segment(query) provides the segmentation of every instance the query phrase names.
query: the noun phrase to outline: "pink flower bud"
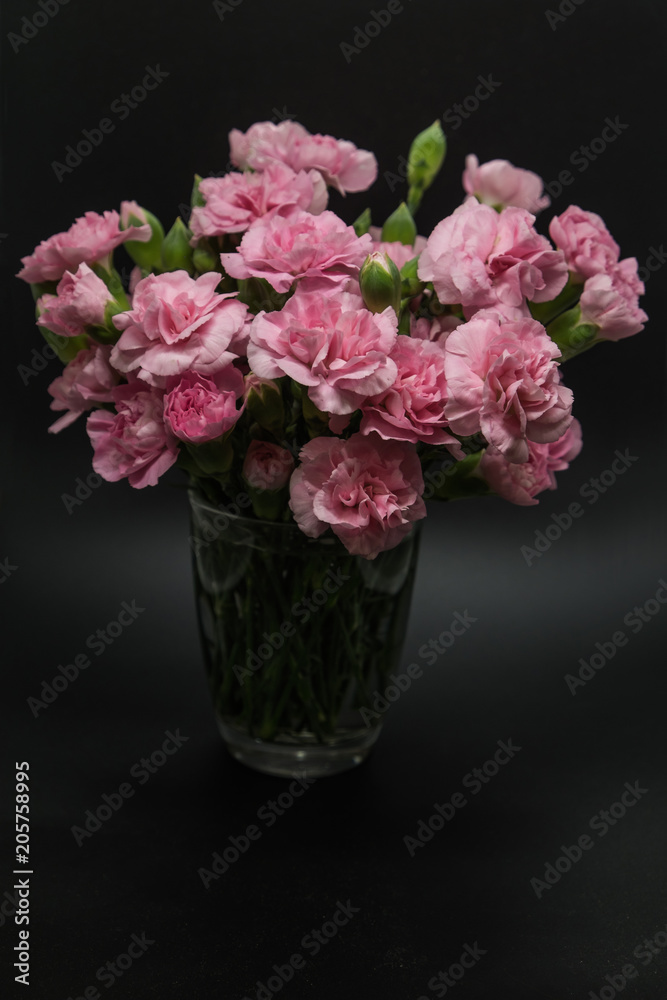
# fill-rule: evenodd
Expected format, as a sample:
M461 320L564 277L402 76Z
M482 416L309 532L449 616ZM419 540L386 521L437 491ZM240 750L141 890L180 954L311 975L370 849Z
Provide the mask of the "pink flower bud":
M275 444L268 442L255 440L250 443L244 462L242 472L244 478L251 487L258 490L278 491L287 485L294 468L294 459L289 451Z

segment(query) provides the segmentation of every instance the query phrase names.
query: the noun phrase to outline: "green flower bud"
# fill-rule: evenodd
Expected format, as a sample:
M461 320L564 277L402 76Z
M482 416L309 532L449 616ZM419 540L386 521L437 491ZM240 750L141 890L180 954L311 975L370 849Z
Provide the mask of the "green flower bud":
M162 264L165 270L170 271L184 269L191 274L193 269L193 252L189 242L192 235L179 216L167 234L162 245Z
M479 463L484 453L482 449L444 467L432 469L424 475L425 487L424 495L426 499L452 500L478 496L490 495L491 491L488 485L480 475L478 469Z
M384 224L381 236L383 242L399 242L413 247L417 233L416 226L412 215L405 202L402 202L396 211L390 215Z
M538 303L532 302L528 303L531 315L545 326L565 311L575 306L579 301L583 286L579 278L570 272L566 285L555 299Z
M388 254L376 251L368 255L361 269L359 277L362 295L365 305L371 312L378 313L390 306L398 313L401 301L401 276L396 265Z
M246 490L251 501L253 513L259 518L263 520L275 521L279 520L285 509L289 498L289 492L284 489L276 492L267 490L257 490L246 482Z
M245 386L245 396L246 408L255 422L263 429L268 431L278 440L283 440L285 415L282 393L280 387L274 380L262 378L252 373L246 377Z
M219 257L206 250L197 247L192 253L192 263L196 271L200 274L216 271L221 272L221 266Z
M190 456L203 475L218 477L224 476L232 466L234 455L231 444L226 435L213 441L198 444L186 443L185 446Z
M90 344L88 337L84 336L68 337L61 336L46 328L40 326L39 328L45 341L54 349L60 361L66 364L75 358L79 351L88 348Z
M441 127L440 120L436 120L432 125L417 135L410 148L408 159L408 172L407 177L409 186L408 197L408 205L411 211L415 212L419 205L424 191L431 186L443 163L446 151L446 139Z
M546 331L561 351L561 361L564 361L581 353L596 344L597 335L600 328L596 325L588 323L581 323L581 307L579 305L563 313L546 326Z

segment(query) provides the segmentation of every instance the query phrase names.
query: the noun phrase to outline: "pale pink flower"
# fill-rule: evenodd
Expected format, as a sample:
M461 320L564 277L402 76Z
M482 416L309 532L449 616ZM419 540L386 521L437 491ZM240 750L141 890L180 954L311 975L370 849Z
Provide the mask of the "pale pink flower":
M86 327L104 324L106 304L113 298L105 283L83 262L75 273L66 271L57 285L56 295L46 293L36 302L39 313L37 324L61 336L68 337L80 336L86 333Z
M255 490L266 490L274 492L284 488L288 483L294 469L294 460L292 455L288 450L270 442L254 440L249 444L242 468L242 475L246 482Z
M421 465L414 446L406 442L385 441L376 434L353 434L347 441L336 437L316 437L302 448L299 456L301 464L291 476L289 505L300 528L308 537L319 537L329 526L350 553L373 559L382 551L395 547L411 531L411 524L427 515L422 495L424 487Z
M142 270L140 266L136 265L130 272L129 281L129 299L131 301L137 286L142 279Z
M177 439L194 444L198 444L215 440L231 429L242 414L245 404L237 409L237 399L244 394L244 378L237 369L231 365L209 378L195 372L189 371L173 380L174 386L170 384L164 398L164 419Z
M238 168L251 167L256 170L265 170L269 164L277 161L286 164L295 171L315 169L319 171L327 184L334 187L342 193L363 191L372 185L377 175L377 161L373 154L365 150L360 150L352 143L346 140L339 140L327 135L312 135L299 123L287 120L276 124L268 121L253 124L245 134L234 128L229 134L231 160Z
M551 481L550 489L556 489L556 483L555 472L566 470L571 462L578 456L582 448L582 429L579 420L574 418L565 433L555 441L542 446L547 448L547 468Z
M415 339L437 342L442 346L451 332L465 321L454 315L442 315L430 317L417 317L410 315L410 336Z
M294 210L285 217L275 211L257 220L248 228L236 253L221 253L220 258L226 272L237 280L252 277L265 278L277 292L287 292L295 280L307 277L318 277L337 282L357 276L365 258L370 251L372 242L368 234L360 237L333 212L325 211L316 216L302 210Z
M251 327L248 360L253 371L262 377L271 378L287 375L308 389L308 395L320 410L335 414L350 414L370 396L382 391L393 383L397 373L396 365L388 356L397 339L397 316L391 306L376 315L366 309L360 295L344 291L335 296L323 296L309 285L298 290L280 311L258 313Z
M550 198L543 193L544 183L541 177L533 172L516 167L506 160L496 159L480 165L476 156L472 154L466 157L466 164L462 179L464 189L468 195L474 195L483 203L495 207L514 206L525 209L534 214L549 206Z
M296 143L310 134L300 123L289 120L285 120L277 124L269 121L254 123L245 134L236 128L229 131L230 157L232 164L242 169L249 167L260 172L276 161L291 166L291 160Z
M149 224L145 209L135 201L121 201L120 222L121 226L125 229L132 225L131 218L137 219L143 225Z
M419 234L415 239L414 247L397 241L382 241L381 236L382 231L380 227L370 227L369 232L373 240L372 251L376 251L387 254L393 261L399 270L409 261L420 254L425 248L427 244L427 239Z
M111 348L93 343L89 349L81 350L65 367L62 374L55 379L48 387L48 392L52 396L51 409L55 411L67 411L49 427L49 433L57 433L74 422L82 413L92 408L97 403L113 401L111 391L119 380L119 375L111 367L109 359Z
M559 349L536 320L528 319L500 322L500 316L491 310L477 316L451 333L445 343L445 368L449 398L445 410L452 432L466 436L479 432L511 462L520 463L529 460L528 441L547 442L555 441L565 432L571 421L572 392L561 384L559 369L555 359L560 356Z
M163 420L163 392L137 380L129 384L119 385L112 390L112 396L117 410L116 414L100 409L93 412L87 419L87 431L94 449L93 468L102 478L114 482L126 477L134 488L156 485L160 476L175 463L178 457L178 442Z
M149 384L165 387L167 378L191 370L209 376L227 366L237 356L229 349L234 337L242 334L247 314L247 306L234 297L233 293L217 294L215 290L220 280L220 275L211 271L193 280L184 269L160 275L149 275L137 284L133 295L132 310L115 315L113 322L123 333L112 351L111 362L121 373L133 372Z
M447 430L448 421L445 416L447 389L444 365L445 356L442 344L400 335L397 339L390 356L397 366L397 376L392 385L381 393L372 397L361 407L363 415L360 430L365 435L375 430L382 438L407 441L415 443L421 441L437 445L446 445L457 458L464 458L459 443Z
M476 470L476 474L482 477L496 494L515 504L525 506L537 504L536 495L546 489L556 489L555 472L567 469L569 464L581 451L582 443L581 427L578 420L574 418L567 431L557 441L550 443L529 442L529 456L526 462L520 464L510 463L503 454L492 446L486 449Z
M84 216L78 218L68 231L54 235L37 246L32 255L22 258L23 267L17 276L30 283L37 283L59 280L66 271L76 271L80 264L99 262L108 269L110 255L115 248L127 240L145 242L151 239L150 225L132 226L125 230L120 229L120 219L117 211L105 211L103 215L87 211Z
M547 239L536 232L533 225L535 217L522 208L510 207L499 213L471 197L435 227L420 258L418 274L422 281L432 281L441 302L445 304L461 303L468 318L481 308L492 307L501 309L512 319L525 310L526 298L537 303L553 299L563 288L567 280L567 269L562 252L554 250Z
M640 332L648 318L647 314L639 307L638 298L644 291L644 283L638 278L637 258L626 258L615 265L606 273L595 274L586 280L580 299L581 313L581 323L599 326L598 338L613 341L617 341Z
M582 281L596 274L609 272L619 260L620 248L612 237L602 219L599 215L582 209L575 205L570 205L565 212L550 221L549 232L556 246L563 252L567 266L578 280Z
M205 205L194 207L190 217L189 226L193 233L191 242L193 246L203 237L243 232L256 220L274 209L281 209L281 214L286 214L290 209L299 208L315 214L321 213L326 207L328 196L325 184L317 171L296 173L285 165L277 162L269 164L264 172L229 173L220 178L212 177L201 180L198 190L205 200Z

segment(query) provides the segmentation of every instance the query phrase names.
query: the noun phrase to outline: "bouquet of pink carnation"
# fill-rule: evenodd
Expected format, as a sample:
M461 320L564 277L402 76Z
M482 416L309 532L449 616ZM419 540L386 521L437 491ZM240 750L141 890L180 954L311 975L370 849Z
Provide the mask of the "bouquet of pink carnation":
M349 552L370 559L396 546L426 512L424 499L497 494L517 504L530 504L581 449L581 430L572 413L572 392L562 383L561 362L604 340L615 341L639 332L647 318L637 303L643 288L634 258L620 259L620 249L599 217L574 205L550 221L550 240L535 229L536 214L549 204L539 176L498 159L481 165L470 155L463 175L464 201L426 237L418 235L413 216L445 159L445 139L438 121L415 138L408 157L408 197L380 228L372 227L369 209L350 225L327 207L330 186L343 193L367 190L378 174L374 154L329 136L313 135L293 121L230 132L231 158L237 169L221 177L195 178L189 224L178 218L167 234L156 217L134 202L122 202L121 212L87 213L67 231L44 240L24 261L18 276L31 284L37 303L37 325L66 366L49 387L53 410L62 413L49 430L58 432L86 413L95 471L110 482L125 478L136 488L155 484L172 465L179 465L208 500L218 504L246 491L258 519L295 522L312 539L331 529ZM112 259L121 244L135 265L124 285Z

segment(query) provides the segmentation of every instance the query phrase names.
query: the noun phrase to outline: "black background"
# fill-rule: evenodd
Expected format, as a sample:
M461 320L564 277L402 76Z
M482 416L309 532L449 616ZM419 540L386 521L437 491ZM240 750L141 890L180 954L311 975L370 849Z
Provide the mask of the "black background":
M403 664L422 662L424 674L390 711L380 742L363 768L313 785L232 867L205 890L198 874L287 784L246 770L226 756L215 727L199 653L190 576L186 497L167 483L154 490L105 483L68 514L62 501L92 469L83 421L54 439L46 387L61 367L53 360L23 383L19 370L41 346L27 286L11 278L24 254L87 210L103 211L133 197L170 224L189 195L192 176L226 169L228 129L287 114L314 131L350 139L377 154L381 173L371 193L331 198L330 206L350 222L369 203L379 224L406 191L388 184L415 133L473 93L481 74L500 85L459 128L448 128L448 161L417 217L424 235L459 203L464 156L504 157L552 181L569 166L574 179L539 222L575 203L602 215L626 255L644 263L665 237L663 119L665 9L660 0L619 3L585 0L552 29L541 2L411 2L348 63L340 48L383 5L339 0L334 4L244 0L221 20L209 1L95 4L72 0L15 53L7 36L40 9L36 3L5 0L1 41L6 83L2 246L5 262L1 557L16 567L0 586L4 624L2 814L7 833L0 863L0 893L12 890L12 762L29 760L32 798L31 988L15 987L12 952L18 928L2 913L1 994L65 1000L96 984L96 971L142 933L155 942L112 987L114 998L251 998L267 980L347 899L360 911L279 993L284 997L433 997L427 982L476 942L486 953L447 996L559 1000L595 996L630 961L638 970L623 996L656 1000L665 996L667 949L643 966L632 950L667 927L664 648L666 609L633 634L622 618L654 595L667 571L664 522L664 272L652 273L643 302L651 320L643 334L574 359L565 371L584 430L584 451L537 507L524 509L494 499L436 506L428 518ZM133 598L145 611L90 668L35 719L27 701ZM402 840L462 787L462 778L509 738L523 749L413 858ZM70 831L177 727L189 740L141 787L103 827L78 848ZM648 792L539 900L530 883L636 780ZM637 459L530 567L520 551L612 463L617 448ZM574 696L563 678L621 627L630 641ZM51 165L108 115L117 128L59 183ZM447 627L457 609L478 620L432 668L417 657L419 647ZM123 122L108 109L156 64L170 75ZM570 155L600 134L608 116L629 126L584 172L571 167Z

